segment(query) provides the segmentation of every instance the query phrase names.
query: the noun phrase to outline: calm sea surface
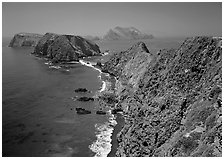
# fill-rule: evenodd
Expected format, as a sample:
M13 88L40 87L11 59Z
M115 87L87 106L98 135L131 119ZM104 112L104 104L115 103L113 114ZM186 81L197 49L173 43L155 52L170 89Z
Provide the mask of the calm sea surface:
M72 68L66 69L62 68L60 69L50 68L45 63L48 61L36 57L30 54L33 48L11 48L7 47L9 41L3 39L2 58L2 131L3 156L95 156L97 149L103 148L104 145L98 142L94 152L91 150L90 146L97 142L97 130L108 131L104 124L111 120L111 116L96 115L94 112L100 108L96 102L82 102L74 101L71 97L78 96L94 96L96 92L100 90L102 86L102 82L99 77L100 72L90 67L84 66L78 63L72 64ZM149 50L154 52L163 48L177 48L183 40L158 40L146 41ZM109 49L111 51L118 51L125 50L137 41L125 42L99 42L98 43L102 51ZM76 115L75 107L81 107L92 111L92 114L86 115ZM86 94L79 94L74 92L74 90L81 87L86 88L93 92ZM88 60L96 61L101 60L101 57L96 57L92 58L88 58ZM108 57L104 57L106 60Z

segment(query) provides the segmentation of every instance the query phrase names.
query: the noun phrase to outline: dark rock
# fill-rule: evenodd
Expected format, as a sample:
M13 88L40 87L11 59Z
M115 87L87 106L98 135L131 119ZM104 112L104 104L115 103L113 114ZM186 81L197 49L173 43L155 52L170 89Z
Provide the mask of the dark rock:
M97 61L96 65L99 69L100 68L102 67L102 63L99 61Z
M102 100L108 104L114 104L118 102L115 95L112 93L103 93L105 94L101 94L98 98L101 100Z
M117 109L114 109L110 112L113 114L117 114L118 112L122 112L124 111L120 108L115 108Z
M76 101L81 101L85 102L90 101L94 101L94 98L90 97L81 97L76 99L78 100Z
M91 92L85 88L79 88L74 90L76 91L74 92L78 93L82 93Z
M40 39L44 36L43 35L31 33L19 33L15 35L14 36L9 45L9 47L35 47Z
M76 108L77 115L78 114L91 114L91 111L81 108Z
M101 55L99 48L99 46L94 43L87 40L79 36L67 35L60 35L52 33L46 33L39 41L36 47L35 46L34 54L37 55L46 57L52 60L52 62L61 62L78 61L79 58L88 56L92 56Z
M95 112L97 113L95 114L104 115L107 113L105 111L99 110Z

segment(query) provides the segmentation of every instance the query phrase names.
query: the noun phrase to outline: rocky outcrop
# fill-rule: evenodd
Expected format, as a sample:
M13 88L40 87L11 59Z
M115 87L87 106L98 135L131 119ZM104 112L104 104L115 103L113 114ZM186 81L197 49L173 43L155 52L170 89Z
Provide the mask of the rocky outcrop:
M111 29L107 32L105 36L103 36L103 40L126 40L124 39L128 40L143 39L152 39L153 37L153 35L151 35L145 34L141 32L137 29L133 27L129 27L125 28L117 26L113 29Z
M15 35L14 36L9 45L9 47L35 47L40 39L44 36L43 35L31 33L19 33Z
M118 156L152 156L156 157L161 156L192 156L196 157L209 156L222 156L222 100L221 96L222 88L222 55L221 38L207 37L196 37L186 39L180 47L176 50L162 50L155 55L150 54L144 43L139 43L127 51L115 54L103 67L104 71L108 72L118 77L116 85L118 103L116 107L123 110L125 118L125 124L122 130L118 135L119 147L116 154Z
M83 108L75 108L77 113L78 114L82 114L80 115L87 114L91 114L91 111L87 110Z
M60 35L52 33L46 33L40 40L35 48L34 53L35 55L42 56L46 57L50 59L54 62L72 61L76 61L80 58L82 57L89 56L101 55L100 52L99 46L79 36L67 35Z

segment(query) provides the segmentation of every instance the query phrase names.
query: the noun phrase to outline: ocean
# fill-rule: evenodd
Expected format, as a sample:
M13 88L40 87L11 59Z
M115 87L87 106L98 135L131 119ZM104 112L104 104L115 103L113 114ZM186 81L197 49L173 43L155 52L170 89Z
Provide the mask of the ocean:
M34 48L8 48L9 40L3 38L2 59L2 148L3 156L16 156L20 157L25 156L29 157L40 156L70 156L79 157L83 156L87 157L96 156L114 156L116 152L116 132L123 127L118 124L115 116L111 115L109 109L106 115L97 115L95 112L100 109L98 103L94 101L83 102L74 100L74 97L80 97L84 96L93 97L99 92L104 90L106 86L102 77L107 75L94 68L88 61L93 62L108 60L109 55L105 56L86 58L80 63L73 63L66 67L53 66L45 59L36 57L30 54ZM145 41L150 51L155 52L163 48L177 48L183 40L166 40L151 40ZM136 41L105 42L99 41L97 43L103 51L109 50L111 52L126 50ZM74 109L78 107L85 108L93 113L86 115L78 115ZM81 94L73 91L78 88L86 88L92 92Z

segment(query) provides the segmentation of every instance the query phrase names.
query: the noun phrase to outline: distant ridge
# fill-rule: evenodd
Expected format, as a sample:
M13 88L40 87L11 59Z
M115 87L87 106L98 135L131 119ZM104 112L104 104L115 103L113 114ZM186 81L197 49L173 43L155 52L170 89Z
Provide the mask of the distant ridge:
M118 27L113 28L115 29L111 29L106 33L107 34L103 36L103 40L122 40L126 39L126 40L143 39L150 39L154 38L153 35L150 34L150 35L143 33L139 30L134 27L122 27L116 26Z

